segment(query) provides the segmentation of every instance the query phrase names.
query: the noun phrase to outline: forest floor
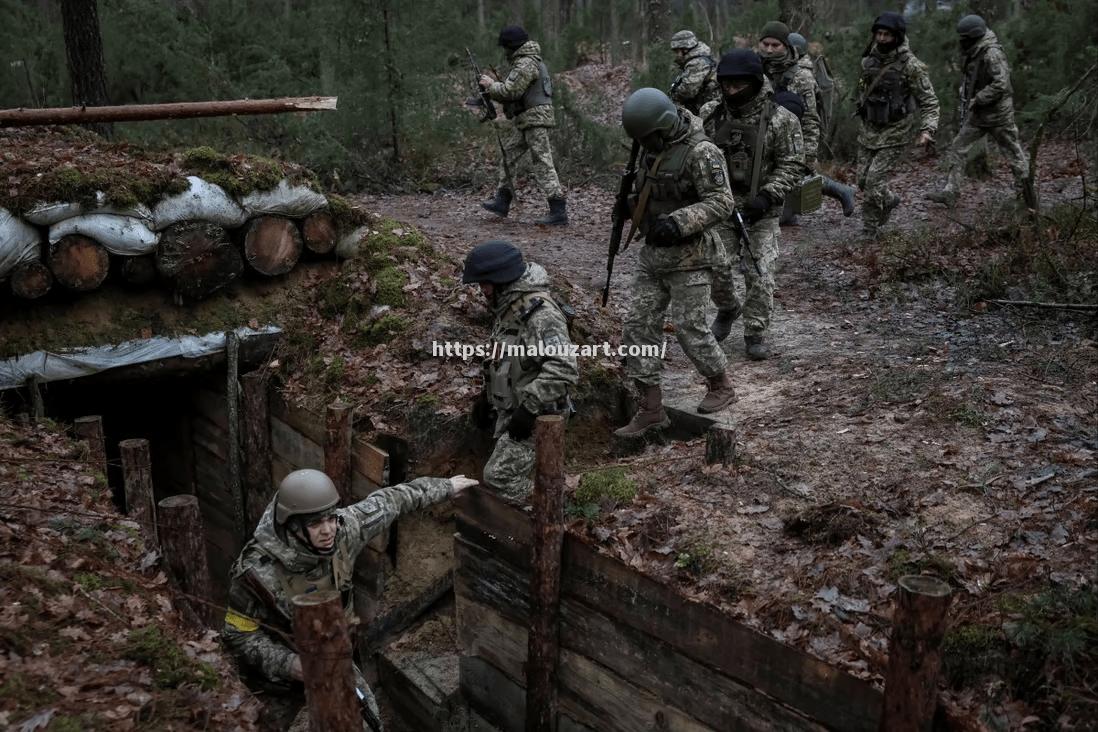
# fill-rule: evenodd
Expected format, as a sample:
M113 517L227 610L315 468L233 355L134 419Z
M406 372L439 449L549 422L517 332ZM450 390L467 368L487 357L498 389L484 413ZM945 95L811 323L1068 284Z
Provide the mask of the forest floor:
M990 729L1017 729L1034 721L1071 728L1095 711L1092 694L1065 701L1080 681L1071 664L1098 662L1098 596L1093 585L1098 536L1098 347L1094 315L990 305L985 298L1028 299L1037 286L1029 274L1010 272L1022 231L1008 209L1013 197L1005 165L985 180L970 181L959 207L951 211L922 198L940 178L932 159L918 157L896 171L895 188L904 199L884 239L871 245L859 241L859 214L847 219L830 199L798 227L784 228L772 335L774 354L764 363L745 360L740 329L725 342L739 399L723 416L737 427L737 458L730 467L704 465L704 441L656 441L640 454L623 459L588 453L570 461L570 486L595 467L622 466L640 489L636 500L573 507L575 530L590 532L608 551L651 574L679 583L687 594L718 604L760 630L876 682L882 681L896 580L903 574L934 573L951 584L955 593L945 664L954 704L979 714ZM368 196L359 199L368 210L413 224L456 261L483 239L508 239L595 305L603 282L612 195L595 188L569 190L569 227L534 226L545 204L533 189L522 190L509 218L498 218L478 206L488 192L440 191L432 195ZM1041 181L1045 208L1081 199L1082 186L1072 147L1050 143L1041 150ZM671 334L663 379L672 402L697 403L705 388ZM1095 260L1092 218L1088 243L1059 255L1062 290L1094 287ZM608 316L617 323L625 313L634 252L619 257ZM831 174L849 180L849 168Z

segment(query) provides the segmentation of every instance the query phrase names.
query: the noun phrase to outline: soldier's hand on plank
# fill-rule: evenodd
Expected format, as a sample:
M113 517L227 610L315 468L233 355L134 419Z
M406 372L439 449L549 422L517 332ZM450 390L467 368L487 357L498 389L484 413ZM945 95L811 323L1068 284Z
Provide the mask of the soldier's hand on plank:
M467 488L479 484L477 480L465 477L464 475L457 475L450 478L452 489L451 495L457 495Z

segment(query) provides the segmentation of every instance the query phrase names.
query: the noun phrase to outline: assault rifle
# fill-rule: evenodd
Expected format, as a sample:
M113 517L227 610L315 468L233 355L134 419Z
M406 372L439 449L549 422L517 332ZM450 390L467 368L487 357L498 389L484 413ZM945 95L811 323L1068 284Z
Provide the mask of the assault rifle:
M489 122L496 119L498 115L496 107L487 91L480 86L480 79L483 73L470 49L466 47L465 49L472 69L474 73L474 89L477 95L466 102L468 106L483 108L484 111L480 123ZM507 158L506 150L503 144L498 128L494 127L497 144L501 153L501 162L507 179L511 186L511 190L515 191L515 185Z
M607 266L607 277L602 296L602 306L606 306L608 301L613 269L614 260L620 249L625 224L628 219L628 198L632 190L637 174L637 163L640 147L640 142L635 140L632 145L629 161L626 169L621 177L618 194L615 201L612 232L610 237Z
M747 226L740 211L734 208L732 216L735 226L754 269L759 277L763 276L754 252ZM745 271L745 267L741 260L741 271Z
M355 673L356 677L355 690L356 696L359 702L361 714L363 719L372 732L382 732L381 722L368 705L364 689L359 686L356 679L361 678L361 673L356 666Z

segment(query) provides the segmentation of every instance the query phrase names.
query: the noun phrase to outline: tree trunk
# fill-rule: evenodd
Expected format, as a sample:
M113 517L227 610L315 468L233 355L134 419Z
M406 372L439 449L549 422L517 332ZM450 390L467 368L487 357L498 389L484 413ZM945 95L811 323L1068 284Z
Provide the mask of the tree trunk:
M54 278L48 267L40 262L27 262L16 267L11 276L10 286L14 295L26 299L35 299L43 296L48 293L52 286Z
M293 609L293 628L295 643L300 652L310 724L309 729L318 732L362 729L362 719L355 693L355 682L351 654L351 641L338 592L321 591L291 597Z
M229 240L226 230L217 225L199 221L186 221L174 225L162 232L156 255L156 265L160 274L173 280L177 297L195 300L203 298L237 278L243 270L243 263L239 253Z
M351 491L352 479L351 457L353 412L353 405L337 400L327 406L324 452L324 471L332 480L340 494L342 505L350 505L355 501Z
M397 101L399 97L399 83L394 52L391 40L392 15L390 7L390 0L380 0L383 25L385 56L385 65L388 84L388 96L393 164L399 164L401 158L399 143L399 129L397 111Z
M735 439L736 433L734 427L716 424L709 428L706 434L706 451L705 462L709 465L719 463L724 466L729 465L735 458Z
M216 627L219 618L216 607L209 602L212 595L201 514L197 496L184 494L163 499L158 504L158 519L164 563L183 596L183 600L192 608L197 619L208 627Z
M106 278L109 272L109 255L106 249L92 239L78 235L68 235L49 246L48 264L56 280L69 289L80 291L87 291L97 288Z
M73 104L77 106L102 106L108 103L104 70L103 50L97 8L97 0L61 0L61 11L67 63L70 79ZM111 128L109 124L88 124L88 128L106 136L110 136Z
M816 16L815 0L779 0L779 20L787 25L793 31L807 36Z
M271 276L284 274L292 270L299 258L303 247L302 237L295 223L291 219L275 216L262 216L252 220L249 224L244 243L245 257L249 265L259 273Z
M337 230L332 217L328 212L321 211L307 216L302 225L302 229L305 246L312 252L320 254L327 254L333 251L337 242Z
M148 439L135 438L119 441L119 448L122 464L126 514L139 524L147 539L150 546L157 546L157 535L153 488L151 474L151 457Z
M338 97L311 96L265 99L212 101L89 107L61 107L38 109L25 109L21 108L0 110L0 127L87 123L199 118L238 115L252 115L294 113L314 111L337 111Z
M245 516L247 524L246 531L252 531L259 521L271 498L272 488L270 429L267 368L260 368L241 376L241 406L243 426L243 456L244 460L243 487L245 498Z
M121 262L120 273L123 280L129 284L139 286L146 286L151 284L155 281L157 274L155 255L149 254L146 255L123 257Z

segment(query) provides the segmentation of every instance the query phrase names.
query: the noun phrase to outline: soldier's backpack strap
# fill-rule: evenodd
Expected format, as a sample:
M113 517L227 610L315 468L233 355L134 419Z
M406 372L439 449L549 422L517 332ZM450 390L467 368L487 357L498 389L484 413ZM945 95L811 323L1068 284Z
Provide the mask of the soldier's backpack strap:
M774 104L772 100L768 100L764 109L760 112L758 129L757 129L753 153L752 168L749 189L749 195L753 198L758 194L766 137L769 121L774 111Z
M863 106L870 96L875 88L883 78L886 72L893 68L900 69L906 61L906 57L902 57L894 60L887 64L883 64L877 74L863 92L858 103L859 108Z
M272 591L263 582L254 568L250 568L241 575L241 580L263 604L268 610L268 617L265 623L265 628L277 634L291 648L296 648L290 623L283 613Z

